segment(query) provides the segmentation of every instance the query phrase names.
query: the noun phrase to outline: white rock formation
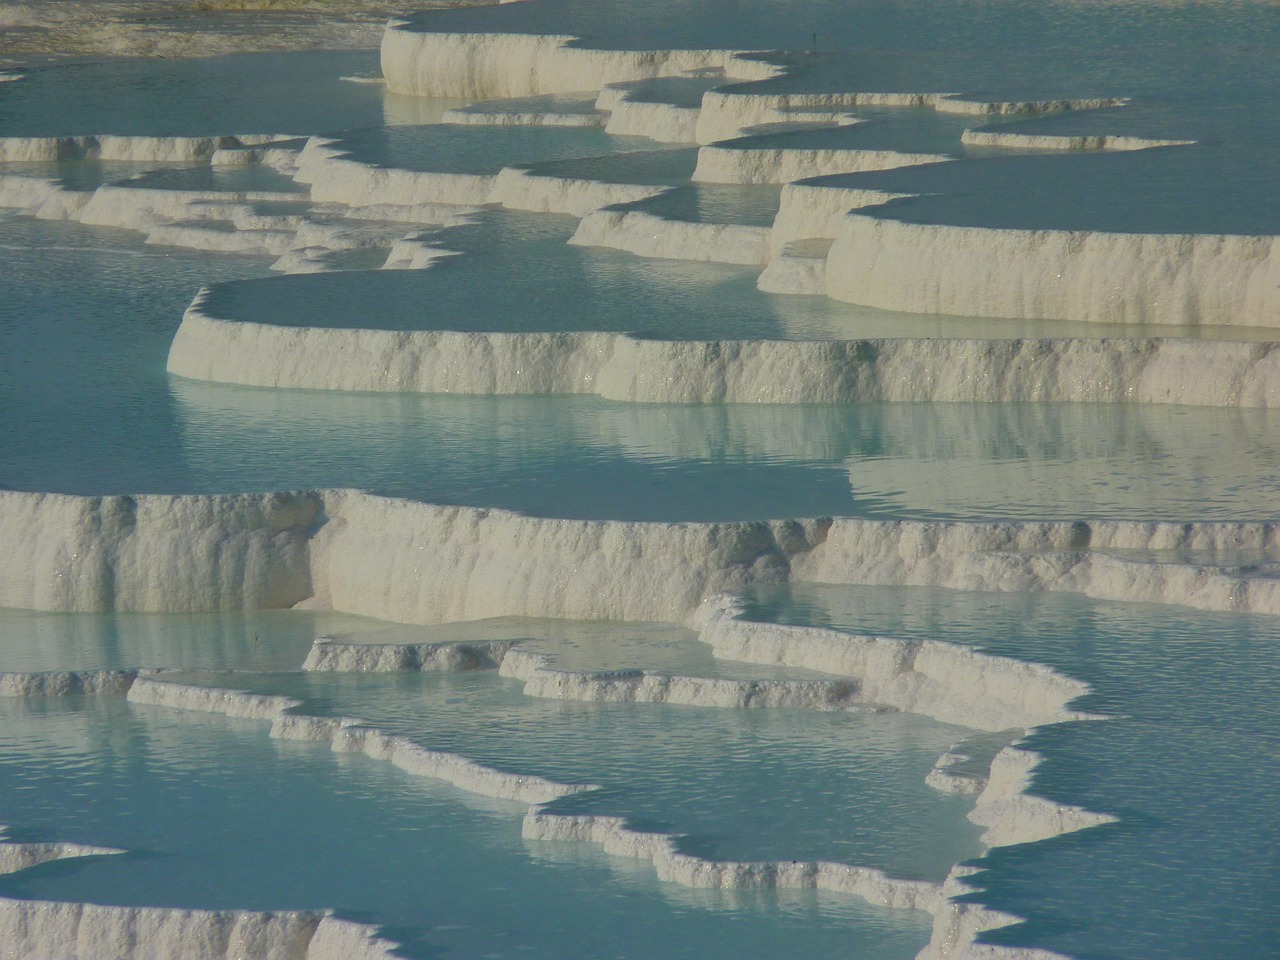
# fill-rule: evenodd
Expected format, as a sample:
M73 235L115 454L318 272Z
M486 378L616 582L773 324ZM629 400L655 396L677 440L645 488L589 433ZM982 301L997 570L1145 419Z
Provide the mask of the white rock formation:
M865 708L857 693L856 686L841 680L793 680L779 679L745 680L667 675L638 669L597 672L567 671L549 668L545 657L531 652L512 650L501 660L500 675L525 681L524 693L529 696L550 699L616 703L663 703L718 708L790 708L824 710L841 710Z
M1280 313L1280 238L1263 236L1167 235L984 228L908 223L855 213L845 218L827 259L827 295L837 300L914 313L1199 326L1274 326Z
M124 907L0 898L0 939L8 957L30 960L115 960L125 956L158 960L383 960L392 960L396 944L375 937L370 929L317 912L291 911L284 912L210 911L147 907Z
M322 499L314 494L297 495L85 497L0 491L0 592L0 605L59 611L94 611L117 610L178 611L257 609L291 606L312 594L307 553L311 527L319 518Z
M327 718L294 713L300 702L286 697L255 694L239 690L186 684L157 678L140 678L129 691L129 702L184 710L219 714L233 718L270 721L273 738L329 742L335 752L356 752L389 762L412 775L441 780L478 795L535 804L595 788L589 784L564 784L539 777L501 771L453 753L432 750L354 718Z
M976 130L970 129L963 132L961 139L965 145L1017 149L1063 150L1070 151L1132 151L1162 147L1192 145L1197 141L1187 140L1171 140L1115 135L1074 135L1030 134L999 130Z
M295 180L310 185L312 201L337 203L349 206L446 204L472 206L487 204L496 175L419 171L377 166L352 159L329 138L311 137L299 155Z
M490 203L499 203L507 208L542 213L562 213L580 217L606 206L643 200L664 193L669 188L659 185L615 183L585 179L550 176L523 168L507 167L498 174L488 198Z
M58 671L27 673L0 672L0 698L7 697L21 698L74 695L107 696L118 696L126 693L137 678L139 671L127 670L103 670L99 671Z
M242 135L211 137L154 137L150 136L90 135L67 137L0 137L0 162L47 162L73 160L178 162L208 161L216 151L258 146L289 138L275 135Z
M627 828L620 817L551 814L535 807L525 817L521 833L526 840L553 841L585 841L595 843L612 855L653 861L659 880L696 888L767 889L817 889L837 891L860 897L871 903L901 909L920 909L935 914L943 905L938 884L891 878L881 870L826 862L782 861L751 862L713 861L678 852L672 835L636 832Z
M468 100L503 99L600 89L612 82L676 75L694 70L722 67L729 76L756 80L772 75L776 69L757 61L739 58L731 51L701 50L643 51L597 50L571 45L573 36L418 32L393 20L384 35L381 52L382 69L391 92L421 96L454 97Z
M354 493L333 494L326 503L330 521L311 544L318 602L336 609L400 622L433 623L508 615L519 616L679 622L709 594L738 591L753 583L784 582L792 555L811 548L820 534L820 525L812 521L717 524L674 524L536 519L502 511L433 506Z
M129 690L128 701L132 703L219 714L236 719L264 720L271 721L286 711L301 705L300 701L278 696L255 694L243 691L181 683L156 677L140 677Z
M770 236L770 247L776 254L789 242L814 238L834 239L840 231L846 216L852 210L884 203L907 195L865 189L833 186L823 182L811 183L786 183L781 190L779 207Z
M934 154L915 154L889 150L845 149L835 148L811 149L792 147L757 147L718 145L700 146L696 168L692 178L695 182L752 184L779 183L830 175L882 170L950 161L950 157Z
M1125 556L1125 551L1198 551L1206 555L1245 550L1275 550L1278 529L1273 524L1086 522L1024 523L962 523L907 521L866 521L848 518L832 521L820 548L791 558L791 575L796 579L831 583L925 585L968 590L1074 592L1101 599L1172 603L1200 609L1280 613L1280 579L1230 563L1217 564L1206 560L1157 562L1141 554Z
M597 102L597 108L609 111L606 132L616 135L643 136L664 143L696 143L696 128L701 108L683 106L667 103L633 100L624 89L606 87L601 92Z
M722 598L709 601L694 617L702 641L711 645L717 658L811 669L842 676L856 683L846 696L854 703L883 705L990 732L1080 719L1083 715L1067 710L1067 703L1089 691L1088 685L1038 664L981 653L955 644L856 635L831 629L750 622L739 619L731 601Z
M974 886L965 880L979 870L975 867L956 865L942 886L945 905L935 916L930 943L917 955L916 960L1068 960L1062 955L1049 951L1030 948L1012 948L976 943L976 938L982 932L1018 923L1022 918L975 903L955 899L973 892Z
M1280 345L1237 341L1157 339L1141 340L1069 339L978 340L904 339L831 341L658 341L605 333L481 333L290 327L221 320L207 314L200 294L186 312L169 352L168 371L191 379L269 387L494 395L592 393L612 400L655 403L839 403L892 401L969 402L1115 402L1254 407L1280 407ZM824 272L828 287L850 283L830 279L838 260L834 245Z
M498 669L517 641L505 641L405 644L353 643L321 638L315 641L302 667L305 672L355 672L452 671L480 669Z
M115 848L99 847L70 842L17 842L8 840L4 827L0 825L0 875L14 873L43 863L72 858L112 855L126 852Z
M935 92L896 93L892 92L840 92L789 94L762 93L745 85L710 91L704 95L696 130L697 143L708 144L740 136L752 127L790 121L815 122L821 121L838 122L858 107L930 107L941 113L987 115L1043 114L1121 106L1127 101L1120 99L1071 99L1036 101L985 101L965 100L954 94Z
M830 583L924 585L975 590L1066 591L1107 599L1174 603L1203 609L1280 613L1280 581L1263 569L1230 562L1228 554L1277 550L1277 525L1265 523L974 523L846 519L710 523L652 523L545 519L496 510L439 506L348 491L227 496L82 497L2 491L0 497L0 605L33 609L187 611L280 608L300 603L399 622L425 624L503 616L682 622L709 596L795 579ZM1164 563L1142 551L1174 552ZM1198 559L1177 559L1178 552L1197 551Z
M706 223L670 220L639 210L599 209L584 216L569 243L573 245L594 246L623 250L640 256L710 262L754 265L769 262L769 228L735 224Z
M988 828L981 838L982 842L993 847L1032 842L1116 821L1117 817L1066 804L1059 804L1029 792L1033 784L1032 772L1041 760L1039 754L1012 746L1004 749L993 760L987 785L978 796L975 806L968 816L972 822Z
M826 287L826 264L830 241L821 239L789 241L768 263L757 279L757 288L763 292L770 293L798 295L824 295Z

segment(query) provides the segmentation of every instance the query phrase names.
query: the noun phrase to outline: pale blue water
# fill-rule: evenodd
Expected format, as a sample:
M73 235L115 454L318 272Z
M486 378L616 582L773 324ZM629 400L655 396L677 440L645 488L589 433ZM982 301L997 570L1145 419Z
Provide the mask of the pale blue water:
M492 670L459 674L218 676L202 681L303 699L302 713L358 717L430 748L448 750L503 770L546 777L562 783L600 783L604 789L557 800L546 807L549 812L622 816L637 829L681 834L679 849L709 858L735 860L812 859L879 867L896 876L941 881L952 864L978 851L978 829L964 819L971 799L941 794L925 786L924 779L939 756L971 731L910 715L782 710L731 710L655 704L595 704L535 699L522 695L523 682L498 677Z
M866 405L847 407L670 407L611 403L587 397L502 398L353 394L237 388L170 378L163 372L168 345L187 301L202 281L265 273L262 262L143 246L118 231L4 217L0 230L13 271L0 277L0 406L23 413L0 421L0 487L75 493L214 492L348 486L439 502L499 506L542 515L686 520L829 515L1200 517L1275 518L1280 439L1275 412L1071 405ZM641 279L649 262L617 255ZM324 286L339 292L352 277L334 274ZM294 278L255 281L265 292Z
M119 699L78 703L75 699L28 706L0 702L0 803L17 839L78 840L128 849L128 855L59 863L0 878L3 895L133 905L263 909L339 907L342 916L383 925L385 934L403 940L409 957L653 957L738 957L762 950L778 953L798 943L829 956L849 951L906 960L928 934L926 915L876 911L853 899L800 892L700 899L655 883L651 872L592 853L585 845L526 844L519 838L523 805L488 802L432 781L409 777L388 764L331 752L322 744L270 741L264 724L127 705Z
M454 125L445 124L380 126L342 134L333 146L353 159L373 165L421 171L449 173L495 174L504 167L557 159L652 151L654 144L646 138L613 136L593 127Z
M0 136L65 136L111 134L166 136L203 136L258 133L303 135L382 123L386 93L380 85L343 81L341 76L377 74L377 52L313 52L285 54L254 54L192 59L31 58L21 63L22 81L6 84L0 96ZM243 96L244 85L250 76L256 88L270 95Z
M1057 406L649 407L577 398L443 398L248 390L169 379L163 359L181 311L202 282L224 282L211 302L231 315L282 322L474 329L612 329L664 336L1128 335L1142 330L904 317L755 292L753 270L658 262L562 246L570 220L494 211L439 240L467 252L425 275L267 278L265 262L150 247L110 231L0 217L0 486L85 493L222 491L337 486L560 516L702 519L828 514L985 518L1275 519L1280 430L1269 412ZM702 895L655 883L649 867L609 859L585 845L522 844L518 807L488 804L363 759L265 738L265 726L122 704L0 704L0 817L20 839L72 839L131 848L129 857L47 866L0 881L4 894L198 906L330 906L404 936L413 955L692 956L819 955L910 958L929 936L923 917L869 909L848 898L802 894ZM958 642L1049 664L1096 686L1080 707L1117 715L1114 721L1053 727L1030 740L1046 757L1036 788L1052 798L1121 815L1120 824L986 855L980 899L1030 919L988 939L1096 958L1255 958L1277 956L1276 624L1267 619L1057 597L804 587L758 600L757 615ZM1275 233L1279 11L1266 3L733 3L734 17L668 4L539 3L443 15L436 24L519 22L579 31L602 45L705 45L819 47L773 90L947 90L993 96L1129 95L1131 108L1037 120L1012 130L1199 138L1201 146L1118 156L988 158L847 179L845 183L942 193L885 212L930 223ZM525 700L493 677L267 677L252 682L305 693L314 708L365 714L496 763L570 778L608 780L608 790L565 804L691 832L681 843L708 855L845 855L931 878L974 850L962 802L928 793L921 778L956 731L915 718L609 707ZM28 81L0 85L0 134L343 132L372 159L432 169L494 170L509 155L551 175L684 185L692 169L692 150L631 152L598 131L521 134L422 131L441 109L336 78L372 70L373 54L180 61L30 64ZM0 670L169 665L194 670L294 670L317 632L371 634L380 624L296 612L212 617L74 616L0 610ZM755 142L888 144L952 151L962 122L923 111L871 111L879 125ZM769 192L685 187L652 208L678 218L766 223ZM169 169L144 184L269 190L274 174ZM659 642L619 643L619 661L697 670L699 657ZM85 186L139 170L63 163L46 170ZM487 261L505 269L513 285L476 294ZM610 665L563 636L561 655L598 668ZM228 97L248 72L275 96ZM694 84L649 90L652 98L686 103Z
M493 209L476 214L474 223L433 232L434 245L465 254L444 258L425 271L368 271L339 274L303 274L213 286L203 308L216 318L291 326L423 330L554 332L600 330L656 339L847 339L913 337L1026 337L1201 336L1228 339L1272 339L1275 329L1222 327L1182 328L1161 324L1127 326L1058 321L1020 321L899 314L833 301L824 297L763 294L755 288L760 267L638 257L611 249L566 245L578 224L574 217ZM533 169L559 175L609 178L580 165L613 167L618 161L666 154L655 151L537 165ZM678 217L697 219L700 193L671 200ZM740 193L725 190L737 212L761 199L760 189L752 187ZM759 210L748 212L751 222L763 219Z
M1278 847L1280 797L1276 654L1280 628L1274 618L1224 613L1209 614L1159 605L1107 603L1062 595L980 594L921 588L850 588L806 584L760 594L750 615L884 635L948 641L1047 664L1090 683L1095 691L1074 705L1116 717L1108 721L1055 725L1031 735L1026 744L1046 757L1036 774L1034 791L1052 799L1118 815L1121 822L1039 843L994 850L981 860L982 901L1028 918L1028 923L988 935L990 942L1047 948L1086 958L1273 957L1280 948L1275 905L1280 895Z

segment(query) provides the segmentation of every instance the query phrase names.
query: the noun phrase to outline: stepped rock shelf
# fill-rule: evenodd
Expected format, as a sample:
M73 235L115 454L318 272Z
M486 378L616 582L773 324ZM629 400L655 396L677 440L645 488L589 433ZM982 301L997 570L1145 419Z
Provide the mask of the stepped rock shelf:
M854 9L841 0L625 4L588 0L531 1L408 12L388 22L375 56L367 17L321 5L228 14L202 9L158 33L112 18L93 42L74 11L0 5L25 42L62 24L68 52L165 50L156 62L20 57L0 64L0 238L14 266L0 282L0 396L15 426L0 448L0 943L21 960L290 960L579 955L736 957L784 951L893 960L1275 956L1265 848L1280 794L1259 760L1280 750L1268 710L1279 674L1280 177L1270 176L1280 138L1280 12L1261 5L942 3ZM221 51L286 47L290 24L333 50L189 60L185 30ZM246 76L279 95L245 99Z

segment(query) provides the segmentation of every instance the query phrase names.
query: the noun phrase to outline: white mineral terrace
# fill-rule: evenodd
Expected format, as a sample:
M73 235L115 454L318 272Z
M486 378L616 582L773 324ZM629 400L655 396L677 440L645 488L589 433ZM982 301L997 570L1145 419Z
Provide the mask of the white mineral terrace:
M800 583L932 586L976 591L1053 592L1217 610L1280 615L1280 580L1265 568L1185 558L1280 550L1280 525L1262 522L929 522L828 518L725 523L657 523L563 520L386 498L348 489L218 496L78 496L0 491L0 606L50 611L332 610L412 625L510 616L689 624L720 660L822 671L831 679L751 680L568 670L512 641L418 644L315 643L302 669L332 673L492 669L522 681L527 696L595 702L664 703L719 709L899 710L1010 737L983 775L950 772L960 754L943 755L926 782L940 790L975 795L971 815L988 847L1035 842L1117 819L1033 794L1038 757L1015 738L1045 724L1105 720L1071 709L1089 685L1044 666L943 643L747 621L733 598L757 585ZM762 292L812 295L902 313L1212 328L1280 326L1280 237L1017 229L906 222L892 218L900 194L824 182L820 177L949 161L943 152L756 146L740 139L763 125L853 123L860 108L919 108L983 118L1122 107L1123 98L983 101L943 92L756 93L750 82L776 79L785 69L742 50L594 50L571 37L419 32L393 20L382 35L381 66L391 93L493 102L448 112L447 123L582 127L699 147L695 182L783 185L773 226L673 220L626 205L662 195L668 186L555 176L516 166L485 174L404 170L356 160L330 138L279 135L0 137L0 165L86 160L271 167L307 192L172 190L109 183L80 191L49 177L0 171L0 205L35 217L138 230L152 243L273 258L279 272L332 270L335 253L386 250L384 268L425 270L454 252L423 229L466 225L485 206L580 217L572 242L646 257L758 266ZM611 333L382 331L375 312L356 330L252 323L214 316L203 290L186 310L169 351L167 371L189 379L271 388L493 395L586 394L635 403L1094 402L1280 408L1280 343L1173 337L664 342ZM942 884L903 880L859 865L805 861L722 862L681 853L674 835L633 830L619 817L554 814L547 803L596 788L505 771L395 735L359 719L307 716L296 699L177 682L151 670L0 673L0 697L127 696L130 702L271 723L273 738L321 741L475 793L525 804L524 839L591 842L610 854L653 862L658 879L694 888L818 888L934 915L933 937L917 960L1056 960L1048 951L978 944L977 935L1020 919L962 900L972 868L955 866ZM184 960L388 960L396 947L369 928L319 912L200 911L0 899L0 954L26 960L116 960L123 955ZM1040 135L985 128L964 131L965 146L1018 150L1126 151L1181 147L1194 141L1104 134ZM123 853L74 843L10 843L0 831L0 875L64 858ZM642 79L722 77L696 107L631 99L626 84ZM187 52L114 24L93 51ZM354 41L369 25L351 21L332 34ZM304 204L306 212L263 212L270 205Z
M592 394L611 400L648 403L844 403L890 401L973 402L1112 402L1272 408L1280 405L1280 346L1274 343L1166 338L1138 340L1070 339L1011 340L911 338L835 341L659 341L612 333L512 333L417 331L283 326L218 319L207 314L200 295L186 313L169 352L168 371L192 379L264 387L489 395L534 394Z
M125 955L161 960L391 960L395 944L375 936L367 927L315 912L204 911L146 907L122 907L0 898L0 936L9 955L29 960L116 960Z
M85 497L3 491L0 495L0 606L59 611L203 611L306 607L355 613L397 622L425 624L503 616L684 622L710 597L759 584L797 580L840 584L927 585L969 590L1073 592L1101 599L1163 602L1203 609L1280 614L1280 581L1248 566L1202 562L1160 562L1124 551L1261 551L1277 547L1278 527L1273 523L1021 522L995 523L818 519L723 523L669 523L544 519L503 511L426 504L347 491L219 496Z
M335 751L355 751L390 762L414 775L441 779L476 794L530 803L521 831L526 840L591 841L612 855L652 861L661 880L695 888L770 888L823 889L849 894L886 907L924 910L935 916L935 937L923 956L969 957L964 949L986 949L953 940L957 925L965 925L970 938L980 930L1007 924L1017 919L976 906L951 904L948 898L964 868L956 867L945 885L892 878L880 870L839 863L793 861L738 862L710 860L680 852L674 835L633 831L618 817L553 814L541 806L554 798L597 788L588 784L567 784L496 770L454 754L434 751L356 719L313 717L297 713L298 701L218 688L194 686L154 677L141 677L128 692L129 701L272 722L272 737L327 741ZM989 846L1028 842L1113 821L1113 817L1047 801L1028 792L1037 755L1011 746L998 754L981 784L970 819L988 828L981 839ZM359 645L320 641L308 659L309 669L370 671L491 668L500 657L503 672L535 683L548 671L535 655L520 657L510 643L414 645L377 644L362 652ZM775 681L780 686L790 684L792 696L777 698L764 705L823 708L811 695L810 681ZM713 603L696 618L705 624L720 625L734 609L724 600ZM1060 678L1050 680L1060 699L1084 693L1085 686ZM787 654L801 643L787 643L763 655L771 662L790 663L798 659ZM737 701L716 696L688 701L726 709L743 705ZM1024 682L1029 670L1054 679L1051 671L1019 663ZM827 661L837 671L847 668L848 658ZM347 924L346 936L368 936L359 928ZM813 642L805 630L795 630L797 640ZM1060 711L1047 723L1073 718ZM560 688L556 695L574 696L577 691ZM747 643L758 656L763 645ZM729 654L738 658L741 644ZM370 938L371 950L382 948Z

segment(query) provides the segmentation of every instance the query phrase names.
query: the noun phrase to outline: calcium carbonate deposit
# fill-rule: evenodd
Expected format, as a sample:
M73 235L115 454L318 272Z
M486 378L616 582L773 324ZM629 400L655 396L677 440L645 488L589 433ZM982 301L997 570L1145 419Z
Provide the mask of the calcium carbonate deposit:
M1246 960L1278 955L1274 926L1280 528L1280 129L1280 12L1272 4L951 0L871 6L833 0L458 3L138 2L0 3L0 757L0 955L7 960L370 960L397 957L853 957L869 960Z

